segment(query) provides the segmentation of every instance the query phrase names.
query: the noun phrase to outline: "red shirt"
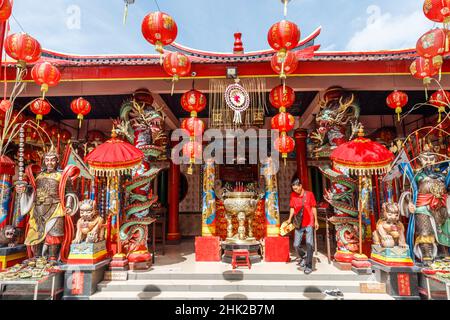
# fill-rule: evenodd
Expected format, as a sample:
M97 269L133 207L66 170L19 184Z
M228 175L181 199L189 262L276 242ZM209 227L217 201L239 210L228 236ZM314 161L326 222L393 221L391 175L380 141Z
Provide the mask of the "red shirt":
M300 210L302 206L303 198L305 196L304 204L305 208L304 207L303 214L302 227L314 226L314 216L312 210L313 207L316 207L316 201L313 193L309 191L303 190L303 195L301 195L295 192L292 192L290 198L290 208L294 208L294 215L297 215Z

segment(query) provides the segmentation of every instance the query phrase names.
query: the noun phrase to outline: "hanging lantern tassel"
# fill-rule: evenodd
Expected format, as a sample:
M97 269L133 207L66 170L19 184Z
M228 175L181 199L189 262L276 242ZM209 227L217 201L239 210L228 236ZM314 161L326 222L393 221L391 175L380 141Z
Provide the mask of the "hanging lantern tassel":
M395 112L397 115L398 122L400 122L400 115L402 111L402 108L401 107L397 107L395 110Z
M187 170L187 174L190 175L194 174L193 173L193 164L195 160L193 160L195 159L191 157L190 160L190 165Z
M233 120L233 124L234 123L238 125L242 124L242 119L241 112L236 110L235 111Z
M79 121L79 128L81 128L83 119L84 119L84 116L82 114L78 114L77 118Z
M123 21L123 25L126 25L127 18L128 12L128 5L129 5L127 1L125 4L124 14Z
M179 79L178 75L174 75L172 79L171 94L171 96L173 96L174 92L175 81L176 83Z
M287 158L288 154L286 153L282 153L282 157L284 162L284 167L286 167L287 163Z
M441 115L443 111L444 112L445 112L445 108L444 106L440 106L438 109L438 123L440 123L442 119Z

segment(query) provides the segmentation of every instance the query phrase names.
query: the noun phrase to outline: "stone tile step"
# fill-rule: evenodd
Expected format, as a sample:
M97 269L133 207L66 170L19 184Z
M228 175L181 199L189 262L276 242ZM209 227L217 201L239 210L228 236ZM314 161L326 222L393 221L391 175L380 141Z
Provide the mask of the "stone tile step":
M117 281L104 281L98 284L98 291L106 292L117 291L165 292L172 291L193 291L204 292L208 291L215 292L320 292L327 290L338 288L343 292L359 292L360 288L358 281L305 280L280 281L278 280L266 280L262 281L256 280L229 281L225 280L197 280L139 280Z
M289 300L336 300L336 298L328 296L320 292L233 292L186 292L182 291L178 292L153 292L131 291L115 291L111 292L97 292L89 298L92 300L229 300ZM351 293L344 293L343 300L395 300L387 294L373 294Z
M162 272L152 271L144 272L128 271L128 279L131 280L192 280L249 280L318 280L367 281L371 275L359 275L353 272L345 273L337 273L321 274L313 272L312 274L306 275L302 272L298 271L291 273L261 273L245 272L248 270L238 270L213 273L198 273L176 272Z

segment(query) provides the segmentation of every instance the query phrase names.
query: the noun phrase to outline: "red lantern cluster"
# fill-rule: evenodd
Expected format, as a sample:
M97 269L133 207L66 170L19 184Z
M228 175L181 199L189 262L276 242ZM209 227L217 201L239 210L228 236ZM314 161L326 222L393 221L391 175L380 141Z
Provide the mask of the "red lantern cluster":
M441 114L445 111L446 107L450 105L450 92L443 90L438 90L432 94L428 102L437 108L438 108L438 122L441 122Z
M398 121L400 121L400 115L402 111L402 109L408 102L408 95L405 93L401 91L396 90L391 93L390 93L386 99L386 102L389 107L395 110L395 112L397 115Z
M82 121L86 115L90 113L91 109L91 107L90 103L86 100L84 98L80 97L72 101L71 105L71 109L76 115L77 113L77 118L79 121L79 127L81 128Z
M171 16L165 13L161 12L152 12L145 17L142 23L141 29L144 37L148 42L155 46L156 51L163 55L163 46L169 45L175 40L178 32L177 25Z
M297 67L297 58L294 52L289 53L289 50L294 49L297 45L300 39L300 30L296 24L286 20L282 20L282 21L275 23L269 30L267 38L270 46L277 52L273 58L271 64L274 71L280 74L280 78L284 79L287 74L294 72Z
M443 54L447 51L446 47L448 42L447 38L448 34L447 30L437 28L439 29L434 29L427 32L418 39L416 46L416 50L419 55L424 58L428 58L432 60L432 63L435 68L440 69L443 63Z
M38 122L42 120L44 115L46 115L51 111L51 107L50 103L46 100L42 98L37 98L31 103L30 108L33 113L36 114L36 119Z
M282 154L282 158L286 161L287 155L294 150L295 144L294 139L286 134L294 129L295 119L292 115L286 112L286 109L292 106L295 101L295 92L291 87L280 85L271 90L269 97L270 102L275 108L279 109L279 113L272 119L271 123L272 129L280 131L280 136L275 140L274 147Z
M59 70L54 66L50 63L46 62L42 62L44 63L39 63L34 66L31 73L33 79L37 84L41 86L41 90L43 94L42 97L44 98L46 93L50 87L56 86L59 82L61 78Z
M196 141L196 138L201 137L203 134L205 129L205 125L203 121L197 118L198 113L205 109L207 101L206 96L198 90L193 89L184 93L181 98L181 102L182 108L186 111L190 113L191 117L187 119L183 120L181 127L189 134L190 138L189 143L183 146L183 155L189 157L191 165L188 170L188 174L192 174L192 164L195 163L195 159L201 157L201 151L202 145ZM201 149L199 154L198 149Z
M5 40L5 50L8 55L9 56L17 61L18 67L25 68L26 64L35 62L39 60L41 55L41 46L38 41L29 35L24 33L16 33L8 36Z

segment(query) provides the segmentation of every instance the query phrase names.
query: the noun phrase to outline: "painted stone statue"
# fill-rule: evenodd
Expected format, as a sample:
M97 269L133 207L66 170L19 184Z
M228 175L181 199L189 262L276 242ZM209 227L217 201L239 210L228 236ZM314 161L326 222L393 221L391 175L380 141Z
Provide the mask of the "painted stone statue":
M59 156L53 148L45 154L43 162L42 172L34 179L31 170L27 170L27 175L32 185L16 185L16 191L20 196L20 207L22 215L26 214L30 215L28 223L25 243L31 250L33 256L48 256L49 260L56 261L67 258L71 237L69 224L71 223L70 216L75 214L78 209L78 198L72 191L71 183L63 173L58 170ZM63 206L61 202L65 202L65 210L63 210ZM63 256L59 255L63 249Z
M400 220L400 212L399 205L394 202L385 202L382 206L382 215L376 225L376 229L373 234L373 242L372 246L371 259L380 263L391 266L412 266L413 263L410 257L409 247L406 242L405 233L405 229Z
M353 135L356 133L359 126L358 117L359 119L360 109L355 102L355 98L354 94L348 94L340 87L331 87L324 93L324 99L320 103L320 110L316 117L317 129L310 134L309 138L314 144L312 157L329 157L333 149L342 144L352 139Z
M77 223L76 234L75 238L72 242L77 244L82 242L93 243L99 242L104 240L105 232L104 223L103 218L99 215L97 210L95 200L83 200L80 205L80 217Z
M414 238L413 246L415 255L426 265L427 265L437 258L441 258L450 259L449 251L450 243L450 221L449 212L447 206L447 190L450 184L450 171L447 163L443 164L437 164L437 155L433 152L431 146L426 145L423 152L418 157L421 167L414 176L412 168L407 164L403 164L402 169L409 179L413 190L412 199L408 206L409 211L413 214L410 224L412 224L412 228L408 228L409 232L408 236L411 240Z

